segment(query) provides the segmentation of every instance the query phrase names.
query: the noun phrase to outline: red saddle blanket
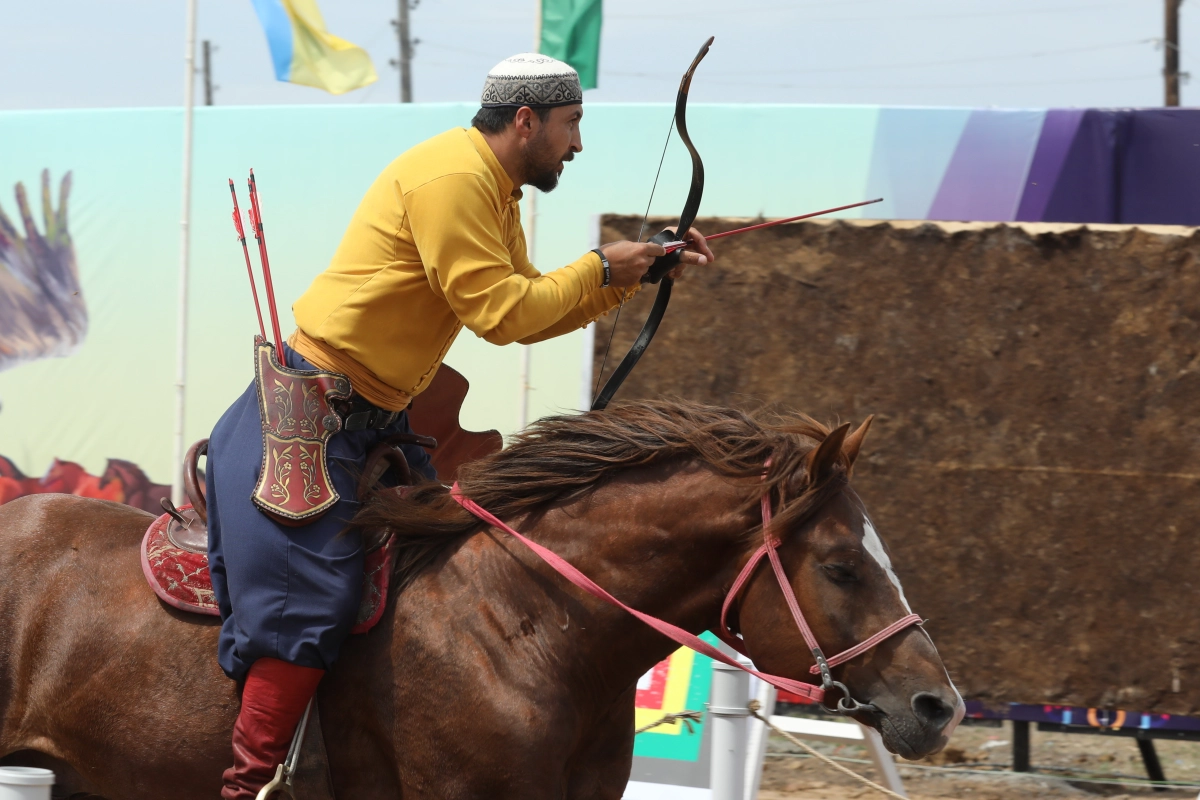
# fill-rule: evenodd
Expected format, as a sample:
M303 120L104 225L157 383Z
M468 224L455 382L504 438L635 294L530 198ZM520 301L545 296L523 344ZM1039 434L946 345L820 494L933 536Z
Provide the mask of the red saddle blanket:
M189 522L187 526L177 523L168 513L156 518L144 535L141 547L141 563L144 574L151 588L162 601L180 610L219 617L220 612L212 587L208 561L206 528L191 512L190 504L179 508ZM386 606L389 583L395 556L394 539L389 538L386 544L367 553L364 567L362 599L352 634L369 631L379 620Z

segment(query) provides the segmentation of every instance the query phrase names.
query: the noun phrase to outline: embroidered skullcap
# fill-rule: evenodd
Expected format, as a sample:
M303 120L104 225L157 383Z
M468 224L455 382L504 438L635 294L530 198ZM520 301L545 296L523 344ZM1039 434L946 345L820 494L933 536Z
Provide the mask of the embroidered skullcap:
M503 107L550 107L582 103L582 90L577 72L567 64L551 57L535 53L522 53L508 58L496 65L488 74L482 94L481 103L484 108Z

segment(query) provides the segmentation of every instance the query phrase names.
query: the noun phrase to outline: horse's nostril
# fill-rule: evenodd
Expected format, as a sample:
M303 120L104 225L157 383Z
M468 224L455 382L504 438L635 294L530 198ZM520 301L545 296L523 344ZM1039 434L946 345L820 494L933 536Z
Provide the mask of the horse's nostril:
M927 725L939 730L947 725L953 717L955 708L938 696L929 692L919 692L912 697L911 706L918 719Z

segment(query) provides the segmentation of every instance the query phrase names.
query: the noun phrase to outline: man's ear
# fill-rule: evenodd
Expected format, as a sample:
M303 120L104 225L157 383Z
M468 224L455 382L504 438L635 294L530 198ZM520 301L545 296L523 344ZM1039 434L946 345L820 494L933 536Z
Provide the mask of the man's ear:
M535 112L529 106L522 106L517 111L514 118L514 125L518 136L523 139L527 139L533 134L535 123L539 121Z

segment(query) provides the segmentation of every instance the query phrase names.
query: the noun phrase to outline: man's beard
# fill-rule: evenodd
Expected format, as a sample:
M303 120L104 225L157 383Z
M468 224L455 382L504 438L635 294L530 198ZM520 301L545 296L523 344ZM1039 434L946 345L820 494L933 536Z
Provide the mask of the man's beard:
M544 135L540 133L536 138L529 142L524 158L525 183L533 186L544 193L550 192L557 187L559 180L559 163L573 160L574 154L569 150L563 155L553 152Z

